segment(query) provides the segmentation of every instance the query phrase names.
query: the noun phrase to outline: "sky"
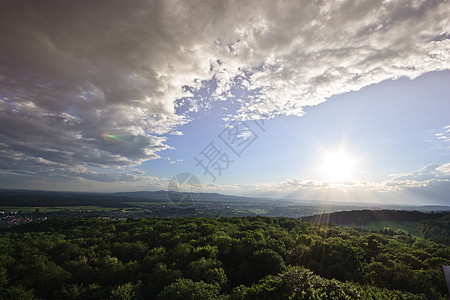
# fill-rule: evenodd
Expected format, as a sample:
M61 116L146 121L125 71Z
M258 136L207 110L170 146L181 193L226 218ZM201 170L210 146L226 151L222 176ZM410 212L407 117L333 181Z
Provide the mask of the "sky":
M140 1L22 1L0 2L0 156L0 188L107 192L167 189L169 181L178 174L187 173L198 177L203 191L246 196L314 200L415 204L450 204L450 3L446 1Z

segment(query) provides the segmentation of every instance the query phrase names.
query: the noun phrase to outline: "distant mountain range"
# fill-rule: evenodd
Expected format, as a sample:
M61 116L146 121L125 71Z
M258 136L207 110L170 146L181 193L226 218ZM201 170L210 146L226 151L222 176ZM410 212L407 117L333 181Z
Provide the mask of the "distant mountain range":
M178 192L161 190L159 191L146 191L126 192L122 192L107 194L105 195L110 195L122 197L129 197L151 199L162 199L167 200L171 196L179 196L188 198L193 197L195 201L203 201L212 202L217 201L238 202L247 201L251 202L256 201L269 201L274 199L262 198L255 198L239 196L219 194L220 193L201 193L195 194L187 192Z
M118 208L129 206L129 202L148 202L154 205L162 205L169 204L171 199L187 199L200 204L211 203L257 204L266 205L273 207L304 207L302 206L315 207L323 206L325 205L322 201L264 198L256 198L222 194L216 193L205 193L193 194L191 199L191 193L185 192L169 192L164 190L108 193L80 192L51 191L29 190L18 190L0 189L0 206L25 207L54 206L91 206L114 207ZM326 202L326 206L331 207L333 211L357 209L369 209L373 210L382 209L411 210L426 211L450 211L450 206L414 206L396 205L357 203L350 203L336 202L331 205Z
M23 206L27 207L42 206L93 206L116 207L125 207L127 202L134 202L169 203L169 200L174 199L185 198L190 199L191 194L184 192L168 192L163 190L157 191L145 191L129 192L107 193L77 192L43 191L35 190L16 190L0 189L0 206ZM253 198L220 194L216 193L201 193L193 196L194 202L226 202L230 203L247 202L264 202L271 201L271 199Z

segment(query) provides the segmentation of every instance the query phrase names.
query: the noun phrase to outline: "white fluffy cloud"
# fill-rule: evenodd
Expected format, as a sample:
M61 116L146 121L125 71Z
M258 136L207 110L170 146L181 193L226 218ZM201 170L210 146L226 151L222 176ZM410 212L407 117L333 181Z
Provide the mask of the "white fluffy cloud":
M435 204L448 205L448 196L450 192L450 163L441 165L428 165L419 170L402 174L392 174L389 179L378 181L353 181L329 182L295 178L281 182L250 184L218 185L214 184L204 186L204 190L223 193L244 195L252 197L257 197L281 199L316 201L325 201L331 204L337 204L342 201L346 202L369 203L375 203L413 205Z
M258 190L263 194L268 194L272 193L279 197L284 194L286 197L303 200L314 199L325 199L326 197L353 202L368 202L373 201L377 202L383 199L390 199L394 203L415 204L426 203L431 199L437 203L448 205L448 195L450 191L450 163L441 165L436 164L428 165L419 170L408 173L390 175L387 180L369 182L363 181L323 182L311 180L293 179L278 183L255 185L251 189Z
M320 103L330 96L354 90L386 79L407 76L411 78L430 71L450 69L450 3L445 1L175 1L1 1L0 6L0 156L0 168L4 170L26 169L32 172L71 174L69 170L82 167L125 168L159 157L158 152L169 148L165 138L170 133L181 134L176 128L189 121L188 112L209 106L202 102L225 101L238 88L252 97L244 99L236 117L242 119L269 117L279 113L301 115L303 107ZM210 88L208 99L193 97L206 86ZM179 111L181 103L188 106L184 114ZM80 172L90 178L96 178L88 172Z
M435 134L434 141L435 142L436 142L439 147L450 147L450 125L446 125L448 126L443 127L442 131Z

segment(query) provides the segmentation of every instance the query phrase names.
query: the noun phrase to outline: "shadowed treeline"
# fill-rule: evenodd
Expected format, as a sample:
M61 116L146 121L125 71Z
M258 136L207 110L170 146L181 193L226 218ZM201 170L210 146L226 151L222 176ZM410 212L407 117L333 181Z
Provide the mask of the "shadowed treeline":
M357 210L353 211L346 211L322 214L305 217L302 219L318 224L354 225L365 225L371 222L420 222L424 220L441 218L449 213L442 212L438 213L426 213L415 211L380 210Z

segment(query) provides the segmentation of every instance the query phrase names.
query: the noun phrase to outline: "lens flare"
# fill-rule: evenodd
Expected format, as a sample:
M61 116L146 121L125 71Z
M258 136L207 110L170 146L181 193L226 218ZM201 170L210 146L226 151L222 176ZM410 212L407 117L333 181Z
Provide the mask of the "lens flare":
M116 143L125 144L129 144L133 142L134 141L134 137L129 135L108 133L102 133L101 136L106 140Z

